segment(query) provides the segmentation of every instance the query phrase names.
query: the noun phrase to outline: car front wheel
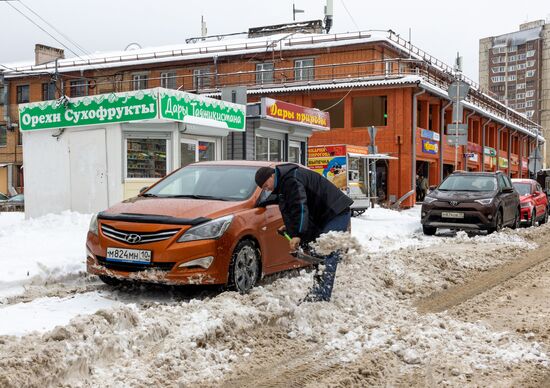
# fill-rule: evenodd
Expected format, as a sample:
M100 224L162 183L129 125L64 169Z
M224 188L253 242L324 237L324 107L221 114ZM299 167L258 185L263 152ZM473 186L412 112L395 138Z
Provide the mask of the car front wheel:
M422 227L423 229L423 233L426 235L431 236L435 235L437 228L423 225Z
M228 288L242 293L246 293L255 286L259 278L260 270L260 254L255 243L249 240L243 240L238 244L233 253L229 270Z
M495 218L495 226L488 229L488 231L489 233L498 232L502 230L503 224L502 213L499 209L496 213Z

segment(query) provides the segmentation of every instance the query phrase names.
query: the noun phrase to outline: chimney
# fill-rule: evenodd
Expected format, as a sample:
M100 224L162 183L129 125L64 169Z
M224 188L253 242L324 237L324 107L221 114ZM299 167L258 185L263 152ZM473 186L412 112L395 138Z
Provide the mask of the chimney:
M63 49L56 48L40 44L35 44L35 65L38 65L46 63L51 62L59 58L64 59L65 58Z

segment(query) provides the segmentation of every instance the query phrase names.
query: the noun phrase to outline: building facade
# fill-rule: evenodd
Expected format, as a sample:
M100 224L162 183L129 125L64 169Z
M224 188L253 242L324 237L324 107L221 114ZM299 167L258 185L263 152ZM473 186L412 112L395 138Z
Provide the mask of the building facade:
M309 141L299 138L292 128L273 129L270 134L258 128L244 141L236 135L222 143L221 158L246 158L271 161L304 160L308 145L348 144L359 146L374 145L369 135L369 127L377 127L375 143L378 152L387 154L396 158L379 161L376 167L378 189L389 202L410 206L414 203L415 175L427 176L431 184L437 184L454 169L482 171L504 169L513 177L528 177L527 156L544 141L537 124L485 93L478 84L455 72L452 68L407 42L392 32L362 32L339 34L302 33L298 32L267 36L200 40L185 45L96 55L90 57L61 59L57 63L23 66L3 74L10 85L8 99L10 107L16 107L21 100L19 91L27 90L31 102L56 99L62 104L74 97L144 89L158 86L219 97L229 88L246 87L248 103L258 103L264 97L330 112L330 131L315 132ZM446 129L452 121L452 106L447 91L449 85L459 80L469 85L470 91L463 103L464 110L460 120L468 126L466 145L454 148L448 145ZM12 110L11 121L16 124L19 119Z
M519 112L525 114L528 118L541 125L547 138L550 130L550 25L543 20L538 20L520 25L519 31L481 39L479 46L479 69L480 85L494 94L498 100ZM545 160L550 160L550 148L547 147Z

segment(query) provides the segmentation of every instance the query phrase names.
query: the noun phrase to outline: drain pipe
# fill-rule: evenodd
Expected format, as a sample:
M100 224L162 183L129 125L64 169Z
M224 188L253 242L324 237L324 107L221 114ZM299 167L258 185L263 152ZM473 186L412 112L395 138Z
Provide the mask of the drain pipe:
M424 89L419 92L413 94L412 105L412 114L411 137L411 155L412 153L411 162L411 190L409 191L396 201L392 206L392 208L396 208L400 207L401 203L413 194L415 193L416 187L416 143L417 121L417 97L427 92ZM417 86L420 86L420 81L417 81Z
M484 172L485 170L485 165L484 160L485 154L486 134L486 126L493 121L491 117L483 126L482 129L482 154L481 159L482 157L481 164L481 171Z
M503 127L497 128L497 152L496 159L497 163L496 170L498 171L500 168L500 155L501 137L501 132L505 127L506 129L506 125L501 126Z
M468 167L467 165L468 161L468 157L464 154L469 153L469 151L468 142L466 145L466 152L463 152L463 163L464 171L468 171ZM469 118L475 114L475 111L473 111L467 115L465 121L467 125L468 127L469 125Z
M440 177L439 182L441 183L443 180L444 151L445 137L444 139L445 129L445 113L447 108L452 105L452 101L449 101L446 105L441 108L440 115L440 137L439 160L439 165Z
M512 175L511 166L512 168L511 161L511 155L512 141L512 137L517 133L517 129L513 132L512 133L509 129L508 131L508 150L507 154L508 162L508 175L510 179Z

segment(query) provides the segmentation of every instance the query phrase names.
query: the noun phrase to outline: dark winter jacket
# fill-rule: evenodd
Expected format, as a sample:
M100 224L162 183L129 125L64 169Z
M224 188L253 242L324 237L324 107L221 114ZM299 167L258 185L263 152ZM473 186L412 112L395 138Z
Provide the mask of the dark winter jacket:
M333 218L349 208L353 201L323 176L309 169L288 163L276 166L275 171L274 193L278 194L279 206L288 234L292 237L300 237L304 243L312 241L318 237L323 227Z

